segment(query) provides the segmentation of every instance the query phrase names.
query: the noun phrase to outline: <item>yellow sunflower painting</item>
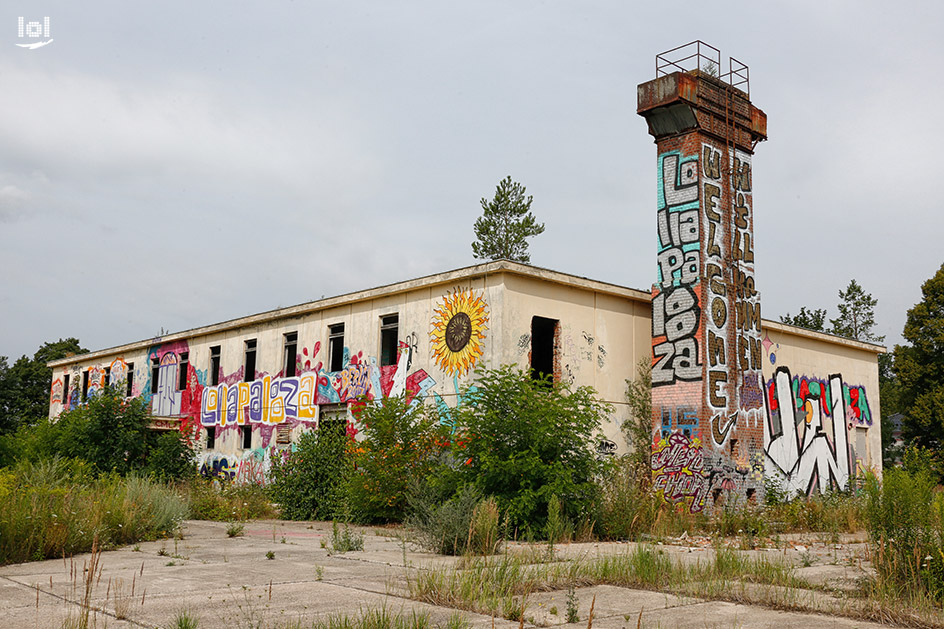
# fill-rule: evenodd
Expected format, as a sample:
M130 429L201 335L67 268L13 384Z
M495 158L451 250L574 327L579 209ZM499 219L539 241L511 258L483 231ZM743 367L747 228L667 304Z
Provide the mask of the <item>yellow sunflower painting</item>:
M483 354L483 341L488 320L488 307L483 297L476 297L470 288L467 292L460 289L444 297L436 309L432 321L432 329L430 333L433 359L445 373L460 377L473 370L477 361Z

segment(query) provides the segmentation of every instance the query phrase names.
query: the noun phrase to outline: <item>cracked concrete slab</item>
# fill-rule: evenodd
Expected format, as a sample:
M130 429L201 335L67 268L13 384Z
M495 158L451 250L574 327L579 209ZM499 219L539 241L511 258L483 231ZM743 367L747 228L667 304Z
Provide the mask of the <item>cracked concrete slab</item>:
M331 524L271 521L246 523L241 537L227 537L227 523L186 521L183 539L148 542L102 553L89 600L97 627L166 627L184 610L199 617L201 629L244 627L278 627L298 623L304 626L333 614L355 616L370 610L386 609L390 613L428 613L434 625L445 623L457 610L409 600L404 596L406 575L420 571L457 565L458 559L420 552L389 529L357 529L364 534L364 551L331 553ZM833 617L772 610L763 607L711 601L607 585L576 589L578 623L566 625L567 591L540 592L529 596L524 625L531 627L565 626L571 629L586 628L591 601L594 607L593 627L599 629L645 627L869 627L877 625ZM82 610L88 554L71 558L0 567L0 627L45 629L61 627L64 621ZM636 545L624 543L592 543L557 546L557 558L588 558L626 552ZM519 623L467 612L460 613L473 628L514 629ZM664 551L685 561L702 561L711 556L713 549L666 546ZM855 577L859 568L820 565L818 575L824 579ZM509 551L541 560L541 550L514 543Z

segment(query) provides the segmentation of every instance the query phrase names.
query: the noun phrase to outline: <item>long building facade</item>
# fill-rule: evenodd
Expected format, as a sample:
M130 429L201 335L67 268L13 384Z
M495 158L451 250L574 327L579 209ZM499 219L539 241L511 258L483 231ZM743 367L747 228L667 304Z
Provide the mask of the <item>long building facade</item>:
M201 474L262 483L272 460L289 452L301 433L329 422L344 421L355 436L359 428L348 413L348 405L357 399L404 395L413 403L434 403L450 409L458 404L477 367L512 364L576 386L591 385L614 409L594 445L600 457L619 456L629 451L620 426L631 417L626 397L626 380L635 378L639 361L652 355L651 293L508 261L497 261L247 317L52 362L51 417L82 404L108 384L149 402L158 429L184 430L195 436ZM669 456L663 445L697 437L703 427L695 409L683 405L661 410L654 432L653 472L667 499L684 502L696 511L770 472L802 491L845 486L865 469L881 469L877 357L883 348L764 320L761 325L763 376L741 393L760 409L759 420L770 432L762 448L743 457L736 453L712 475L699 465L684 465L684 452Z

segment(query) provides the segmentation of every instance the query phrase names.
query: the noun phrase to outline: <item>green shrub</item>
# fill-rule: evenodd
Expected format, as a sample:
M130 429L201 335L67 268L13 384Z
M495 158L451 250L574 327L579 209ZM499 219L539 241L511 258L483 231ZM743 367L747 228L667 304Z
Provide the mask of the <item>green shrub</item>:
M424 480L434 475L440 465L446 442L446 434L431 409L421 404L409 405L402 395L366 403L358 408L356 415L362 429L363 440L356 441L354 455L355 471L349 474L346 491L351 517L356 521L364 523L399 522L405 518L408 506L407 495L412 482Z
M594 480L601 468L592 447L599 425L612 409L598 399L590 387L582 387L572 390L565 384L533 379L526 373L509 365L500 369L477 371L476 389L465 389L464 396L472 402L454 410L461 432L456 454L457 460L464 461L458 471L464 481L475 486L485 495L494 496L512 527L544 529L550 497L557 494L563 507L563 514L573 521L582 521L589 515L598 493Z
M147 455L145 471L156 478L162 480L182 480L195 477L197 472L195 464L195 453L188 443L185 437L178 431L171 431L158 434L152 438L152 444Z
M344 479L352 473L352 465L347 450L348 438L343 430L337 430L334 425L324 423L316 430L303 433L299 439L296 449L284 461L275 456L270 473L267 491L272 500L278 503L283 518L293 520L327 520L338 516L343 510L344 501L343 490Z
M444 499L442 495L426 483L416 482L411 487L408 496L410 514L405 523L413 530L416 542L425 549L444 555L459 555L465 553L471 525L476 507L482 499L481 493L473 486L465 486L450 498Z

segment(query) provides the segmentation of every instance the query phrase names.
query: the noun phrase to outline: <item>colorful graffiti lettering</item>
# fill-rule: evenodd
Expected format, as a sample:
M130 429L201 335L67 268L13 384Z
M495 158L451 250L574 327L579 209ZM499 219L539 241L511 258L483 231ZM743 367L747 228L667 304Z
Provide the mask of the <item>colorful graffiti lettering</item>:
M653 486L656 491L661 492L666 501L677 503L690 499L689 511L695 513L703 510L709 494L710 482L703 472L704 459L700 442L697 438L690 438L682 433L674 432L666 438L661 439L655 447L650 459L650 466L653 472Z
M246 484L263 485L267 482L273 460L285 461L293 450L289 448L282 448L270 447L248 450L240 455L212 452L204 453L198 460L200 474L205 477L229 481L242 485Z
M830 415L832 411L830 406L832 397L831 382L818 378L806 376L793 376L791 384L796 409L801 409L807 400L812 399L818 400L820 413L826 416ZM861 386L842 383L842 393L845 405L845 419L850 422L854 421L860 424L871 425L873 421L865 389ZM778 406L775 383L773 379L767 383L767 402L772 409L777 410Z
M788 368L779 366L768 386L768 395L765 399L767 410L767 421L765 425L765 448L769 462L767 473L779 477L789 491L811 493L817 489L822 493L830 488L847 489L850 473L850 451L846 421L847 411L841 375L831 375L824 387L821 381L792 378Z
M699 246L699 216L698 155L683 158L677 150L660 155L660 172L658 214L658 246L657 283L652 290L652 334L653 356L652 387L672 384L679 380L695 381L701 378L701 363L699 355L697 335L701 310L699 284L700 255Z
M675 429L688 437L692 437L697 429L698 420L696 411L694 407L687 405L684 405L673 408L668 406L661 406L661 413L662 418L661 427L661 433L663 438L667 438Z

